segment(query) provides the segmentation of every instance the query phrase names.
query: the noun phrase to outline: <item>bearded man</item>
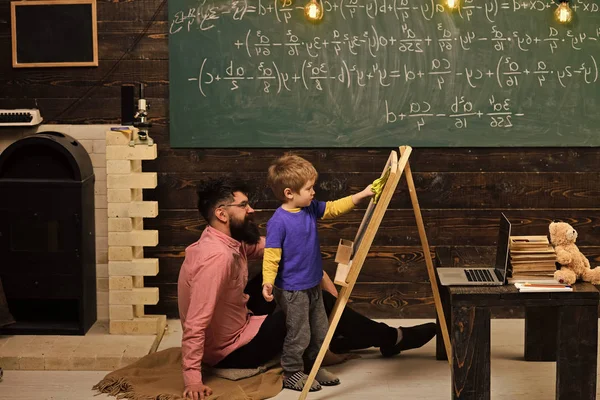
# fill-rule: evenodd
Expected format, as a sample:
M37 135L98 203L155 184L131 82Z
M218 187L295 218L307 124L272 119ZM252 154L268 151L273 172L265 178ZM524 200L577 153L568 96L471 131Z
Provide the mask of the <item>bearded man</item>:
M248 282L248 259L262 259L265 241L254 221L254 210L248 202L248 189L244 183L224 178L202 181L198 187L198 210L208 224L198 241L188 247L178 280L178 307L183 330L182 341L183 376L185 385L183 396L195 400L203 399L212 394L212 390L202 382L201 363L222 368L254 368L264 364L281 352L286 334L285 314L273 304L265 302L262 295L262 278L260 274ZM378 346L383 356L393 356L404 350L421 347L435 336L435 323L430 323L407 328L403 327L395 328L369 319L346 307L342 315L329 349L337 353ZM336 301L337 291L328 275L324 273L322 283L324 304L327 314L331 312Z

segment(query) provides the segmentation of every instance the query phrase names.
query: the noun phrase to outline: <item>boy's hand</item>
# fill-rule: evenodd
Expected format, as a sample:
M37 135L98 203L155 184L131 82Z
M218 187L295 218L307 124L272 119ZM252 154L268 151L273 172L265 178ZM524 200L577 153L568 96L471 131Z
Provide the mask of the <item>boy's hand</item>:
M273 290L273 286L274 285L266 283L268 284L264 284L263 287L262 293L264 298L267 302L271 302L274 298L272 294Z
M375 193L372 189L372 184L370 184L360 193L364 193L365 198L373 197L375 194Z
M372 185L370 184L363 190L353 195L352 196L353 203L356 205L362 201L364 199L369 198L374 196L375 194L372 190Z

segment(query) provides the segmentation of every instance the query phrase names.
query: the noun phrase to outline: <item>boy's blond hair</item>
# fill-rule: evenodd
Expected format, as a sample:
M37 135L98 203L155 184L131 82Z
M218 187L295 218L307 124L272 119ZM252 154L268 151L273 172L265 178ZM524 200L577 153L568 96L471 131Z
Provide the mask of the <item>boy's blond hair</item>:
M316 169L311 163L302 157L290 154L287 154L277 159L269 168L268 173L267 183L276 197L281 201L285 202L287 200L284 194L284 189L289 188L297 194L305 184L310 180L316 180L318 176Z

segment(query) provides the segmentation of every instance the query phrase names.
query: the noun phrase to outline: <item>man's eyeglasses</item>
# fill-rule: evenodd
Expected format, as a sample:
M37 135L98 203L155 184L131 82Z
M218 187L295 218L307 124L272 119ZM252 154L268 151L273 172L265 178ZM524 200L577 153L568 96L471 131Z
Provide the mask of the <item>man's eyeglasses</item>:
M237 204L231 203L233 204L224 204L218 206L220 207L228 207L232 206L241 208L242 209L246 209L246 210L251 207L248 201L245 201Z

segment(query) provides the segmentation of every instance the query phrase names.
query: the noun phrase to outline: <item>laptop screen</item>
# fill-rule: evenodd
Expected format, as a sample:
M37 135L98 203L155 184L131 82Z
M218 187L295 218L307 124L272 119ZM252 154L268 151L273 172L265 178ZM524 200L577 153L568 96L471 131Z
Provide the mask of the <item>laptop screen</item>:
M501 213L496 256L495 267L500 276L504 277L506 280L506 274L509 256L509 246L511 231L511 224L507 217L506 217L504 213Z

